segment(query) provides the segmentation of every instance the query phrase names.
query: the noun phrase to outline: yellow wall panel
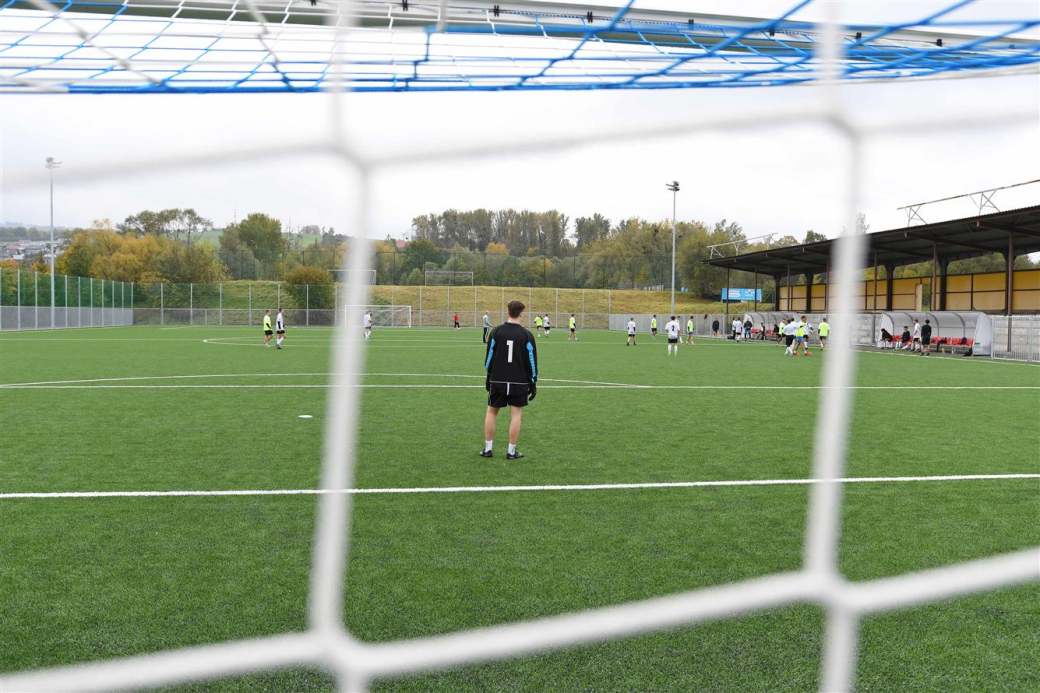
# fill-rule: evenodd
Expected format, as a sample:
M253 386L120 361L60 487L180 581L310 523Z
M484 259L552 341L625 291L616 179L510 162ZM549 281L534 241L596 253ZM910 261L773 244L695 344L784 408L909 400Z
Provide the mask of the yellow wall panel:
M1006 274L1002 272L1000 273L994 273L978 274L974 275L974 291L1004 291L1006 287Z
M955 275L947 277L947 291L949 292L970 291L972 283L972 275Z
M1023 270L1014 272L1013 281L1013 286L1015 290L1023 289L1026 290L1040 290L1040 270Z
M1020 311L1040 311L1040 290L1028 290L1026 291L1015 291L1013 294L1013 310Z
M983 293L975 293L973 297L973 310L996 311L1000 311L1004 310L1005 302L1005 297L1003 292L987 292Z
M967 293L959 293L957 294L951 294L947 295L946 309L953 311L964 311L971 310L971 296Z
M911 294L907 295L893 295L893 306L892 310L914 311L916 304L914 295Z

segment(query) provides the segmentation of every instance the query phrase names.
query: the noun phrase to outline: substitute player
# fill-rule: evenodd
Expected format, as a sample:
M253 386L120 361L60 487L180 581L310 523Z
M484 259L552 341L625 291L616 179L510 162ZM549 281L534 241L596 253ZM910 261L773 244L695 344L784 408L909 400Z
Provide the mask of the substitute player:
M270 310L269 309L265 311L263 320L264 340L264 346L268 347L273 334L272 326L270 314Z
M479 455L491 459L497 416L500 408L508 405L510 409L509 441L507 459L520 459L525 456L517 450L522 418L522 409L535 398L538 366L534 335L522 326L525 304L515 299L508 304L508 320L494 329L491 333L485 359L486 377L486 389L488 393L488 406L485 418L485 446Z
M455 311L453 318L454 323L453 328L456 331L460 331L460 327L459 314Z
M279 307L275 322L276 336L277 334L276 343L276 348L280 350L282 347L281 345L285 338L285 329L283 309Z
M674 355L678 356L678 349L681 330L681 326L679 320L673 315L665 326L665 330L668 344L667 350L668 356L672 356L674 347Z
M578 341L576 334L576 321L575 314L572 313L569 319L569 340Z
M634 346L636 343L636 324L632 316L627 324L627 332L626 347L630 345L630 344Z
M373 324L372 311L367 311L364 316L364 339L369 340L371 335Z

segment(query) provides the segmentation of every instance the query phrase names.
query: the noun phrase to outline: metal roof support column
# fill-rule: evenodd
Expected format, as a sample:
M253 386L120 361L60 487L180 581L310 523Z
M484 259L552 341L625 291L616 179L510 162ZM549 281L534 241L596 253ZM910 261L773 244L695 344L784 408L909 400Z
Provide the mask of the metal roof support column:
M729 323L729 309L728 311L729 304L730 282L730 276L731 270L727 267L726 282L726 297L724 301L724 310L725 318L724 327L726 330L730 330Z
M949 261L946 259L941 259L939 265L939 310L943 311L947 310L947 278Z
M787 309L789 312L793 310L792 305L791 275L790 268L790 263L788 260L787 265Z
M812 294L814 279L814 274L810 271L805 274L806 282L806 314L812 314Z
M825 272L823 285L824 289L824 308L825 312L829 311L829 285L831 281L829 259L829 255L826 264L826 272Z
M1014 250L1014 235L1009 232L1008 239L1008 250L1006 255L1007 265L1007 270L1006 274L1007 280L1006 295L1005 299L1006 307L1006 313L1008 316L1012 315L1013 309L1013 288L1014 266L1015 253ZM1010 334L1010 323L1009 325L1009 336Z
M754 305L754 311L758 313L758 297L759 281L759 277L756 266L754 273L755 280Z
M929 310L933 311L937 310L938 298L939 294L937 285L938 267L939 263L937 242L933 241L932 277L931 278L930 291Z
M875 248L873 254L873 299L872 312L877 312L878 275L877 255L877 251Z
M894 285L893 287L894 273L894 264L886 264L884 267L886 274L886 311L893 311Z
M778 312L781 310L779 294L779 290L781 286L783 274L777 274L772 277L774 281L774 310Z

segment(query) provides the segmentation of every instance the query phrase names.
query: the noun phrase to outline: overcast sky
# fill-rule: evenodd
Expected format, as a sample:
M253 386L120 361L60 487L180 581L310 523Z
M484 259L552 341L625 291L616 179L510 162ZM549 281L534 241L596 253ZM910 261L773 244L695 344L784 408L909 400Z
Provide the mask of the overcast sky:
M48 223L47 186L12 187L12 178L53 156L64 163L56 178L55 223L60 226L85 225L100 217L116 221L145 208L192 207L219 227L256 210L294 225L340 226L354 180L329 156L314 156L205 167L190 172L138 174L128 179L63 184L62 173L124 158L156 158L249 143L261 149L313 135L330 126L328 99L321 95L83 96L0 96L0 222ZM809 228L832 236L841 229L840 200L845 173L842 143L820 125L804 125L742 132L715 131L648 141L605 140L579 149L448 163L401 166L377 174L368 235L406 237L412 216L449 209L558 209L573 218L599 212L614 221L634 216L655 220L671 217L671 201L664 182L680 180L679 219L738 221L751 237L769 233L801 235ZM906 225L902 205L1040 178L1040 78L1031 76L854 86L843 90L850 113L868 123L1024 110L1038 115L1030 123L994 128L921 131L870 139L864 151L861 207L874 231ZM816 99L812 89L792 87L730 90L468 94L368 94L352 96L343 122L352 136L369 154L433 145L464 144L594 131L634 123L672 122L706 113L765 113ZM848 2L846 8L855 20L903 19L944 3L928 2ZM1040 184L998 194L994 201L1003 209L1040 203ZM1036 18L1040 2L982 2L983 10ZM972 203L963 200L923 211L929 221L973 214ZM748 14L774 15L789 3L747 2ZM697 3L702 12L724 8L726 4ZM658 2L640 6L674 7L676 3Z

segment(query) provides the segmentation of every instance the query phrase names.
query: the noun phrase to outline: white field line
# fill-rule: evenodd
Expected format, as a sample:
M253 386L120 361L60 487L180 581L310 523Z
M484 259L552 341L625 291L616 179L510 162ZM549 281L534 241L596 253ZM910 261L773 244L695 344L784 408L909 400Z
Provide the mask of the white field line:
M333 377L331 373L261 373L257 374L198 374L120 377L70 380L38 381L0 385L0 388L15 388L27 386L68 385L103 383L117 383L137 381L149 381L195 379L224 378L272 378L295 377ZM485 375L430 373L373 373L353 374L365 377L430 378L483 379ZM556 382L625 387L650 387L639 385L601 381L593 381L545 378L541 382Z
M285 496L342 494L351 495L384 495L446 493L537 492L659 489L753 486L794 486L836 483L887 483L1040 479L1040 474L1032 473L1007 474L882 477L849 477L832 480L807 478L801 479L729 480L705 481L561 485L435 487L350 489L337 490L323 489L194 490L172 491L94 491L72 492L24 492L0 493L0 499L103 498L228 496Z
M140 389L144 390L179 389L338 389L342 388L365 389L420 389L424 390L443 389L484 389L479 385L410 384L368 384L336 385L329 383L315 384L252 384L122 385L118 384L104 385L45 385L21 384L0 386L0 390L91 390L106 389L117 390ZM547 385L540 388L546 390L578 390L707 391L730 390L805 391L832 390L841 388L826 386L713 386L621 385ZM850 386L843 389L866 391L894 391L957 390L1040 391L1040 386Z

